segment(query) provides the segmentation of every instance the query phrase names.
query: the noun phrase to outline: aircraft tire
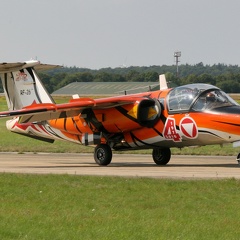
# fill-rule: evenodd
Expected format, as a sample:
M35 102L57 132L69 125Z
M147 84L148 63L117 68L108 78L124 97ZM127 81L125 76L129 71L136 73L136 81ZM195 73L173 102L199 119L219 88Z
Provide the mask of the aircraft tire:
M95 147L94 155L94 159L97 164L103 166L105 166L111 163L112 157L112 151L110 147L108 146L110 145L104 144L100 144Z
M236 159L238 163L239 167L240 165L240 152L237 156L237 159Z
M170 148L154 148L152 152L152 157L154 161L157 165L166 165L170 160L171 156L171 152Z

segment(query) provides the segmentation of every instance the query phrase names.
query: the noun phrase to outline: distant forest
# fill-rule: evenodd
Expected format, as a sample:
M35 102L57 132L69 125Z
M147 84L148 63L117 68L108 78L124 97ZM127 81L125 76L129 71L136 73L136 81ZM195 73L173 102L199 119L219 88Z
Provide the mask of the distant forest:
M202 62L194 65L184 64L186 65L179 65L179 74L177 78L176 73L176 66L174 65L169 66L165 65L160 66L138 67L133 66L120 68L103 68L98 70L94 70L85 68L71 67L65 67L48 71L49 72L39 72L39 75L48 91L51 93L56 90L72 82L158 82L159 74L166 74L166 77L171 87L192 83L206 83L215 85L228 93L240 93L240 67L236 65L214 64L216 65L204 65ZM0 86L0 89L2 93L2 86Z

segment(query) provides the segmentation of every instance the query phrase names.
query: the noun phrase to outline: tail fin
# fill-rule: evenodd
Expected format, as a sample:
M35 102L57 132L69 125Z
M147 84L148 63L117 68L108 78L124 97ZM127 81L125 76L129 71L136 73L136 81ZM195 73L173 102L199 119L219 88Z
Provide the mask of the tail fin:
M16 110L21 109L25 106L31 105L33 103L52 103L54 102L52 98L43 85L35 70L45 70L57 67L60 67L56 65L45 65L39 63L41 62L34 60L30 60L32 61L28 61L20 63L0 63L0 75L2 82L3 87L9 110Z

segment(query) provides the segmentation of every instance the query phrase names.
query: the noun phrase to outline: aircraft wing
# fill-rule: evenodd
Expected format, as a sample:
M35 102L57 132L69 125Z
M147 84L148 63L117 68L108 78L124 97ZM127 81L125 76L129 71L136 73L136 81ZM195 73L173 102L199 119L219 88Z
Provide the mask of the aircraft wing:
M128 104L132 104L139 100L146 99L145 97L134 97L122 96L120 97L113 97L100 99L82 98L77 99L73 99L68 103L61 104L45 103L39 103L41 104L34 103L19 110L8 111L4 112L0 112L0 118L7 117L20 117L19 122L20 123L34 122L38 122L48 120L61 118L72 117L79 115L83 110L87 108L96 109L105 109L113 107L120 106Z

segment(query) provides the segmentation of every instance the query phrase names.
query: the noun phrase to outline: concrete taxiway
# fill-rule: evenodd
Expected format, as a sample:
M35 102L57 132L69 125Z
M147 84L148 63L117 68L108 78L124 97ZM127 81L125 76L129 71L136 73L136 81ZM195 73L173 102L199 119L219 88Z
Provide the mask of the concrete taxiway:
M171 160L167 166L157 166L153 161L151 155L114 154L113 159L111 164L107 166L99 166L94 162L92 154L71 154L61 153L57 154L53 153L39 153L35 154L27 153L23 154L11 153L0 153L0 172L6 172L38 174L69 174L84 175L107 176L141 177L162 178L193 179L210 179L233 178L240 179L240 168L236 161L234 156L199 156L173 155Z

